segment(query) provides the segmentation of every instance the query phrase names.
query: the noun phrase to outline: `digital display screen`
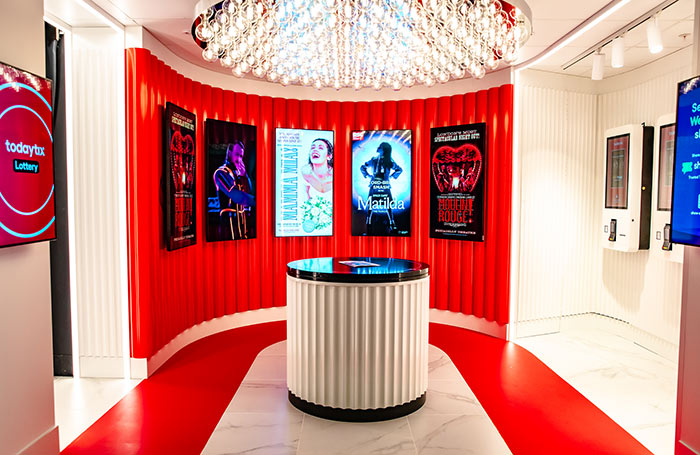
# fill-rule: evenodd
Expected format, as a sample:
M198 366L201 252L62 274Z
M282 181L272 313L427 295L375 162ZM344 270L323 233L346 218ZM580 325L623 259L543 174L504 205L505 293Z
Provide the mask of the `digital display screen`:
M275 140L275 235L279 237L300 236L331 236L333 232L333 209L334 131L291 129L276 128Z
M671 226L671 241L675 243L700 246L700 76L678 84L678 90L675 157L673 164L674 169Z
M55 209L52 122L52 90L51 81L0 63L0 247L55 239Z
M606 186L605 197L606 199L605 208L620 209L627 209L628 189L629 161L629 150L630 134L607 138L606 169Z
M431 133L430 226L430 234L431 238L458 239L472 241L484 241L486 158L486 123L477 124L432 128Z
M165 154L164 168L166 176L165 183L166 202L165 219L165 232L166 246L168 250L173 250L196 244L196 115L168 102L165 108L164 126L165 140L164 146Z
M206 241L244 240L256 238L257 230L256 205L257 131L256 126L234 123L207 118L205 126L206 148L206 195L207 199L206 228Z
M673 168L675 149L675 136L676 128L675 124L671 124L660 127L658 189L658 200L657 204L658 210L665 211L670 211L672 202L673 172Z
M410 226L412 154L412 130L385 130L383 131L355 131L351 132L352 156L352 183L351 230L353 236L410 236Z

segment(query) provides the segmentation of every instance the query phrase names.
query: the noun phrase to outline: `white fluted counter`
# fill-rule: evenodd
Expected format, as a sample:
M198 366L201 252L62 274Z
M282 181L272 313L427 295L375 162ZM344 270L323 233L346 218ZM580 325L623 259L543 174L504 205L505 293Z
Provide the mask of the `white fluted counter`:
M400 417L419 409L425 401L428 377L428 320L429 278L427 265L413 261L383 258L316 258L288 263L287 291L287 380L290 402L303 411L319 417L348 421L375 421ZM352 268L339 262L350 260L363 260L380 266Z

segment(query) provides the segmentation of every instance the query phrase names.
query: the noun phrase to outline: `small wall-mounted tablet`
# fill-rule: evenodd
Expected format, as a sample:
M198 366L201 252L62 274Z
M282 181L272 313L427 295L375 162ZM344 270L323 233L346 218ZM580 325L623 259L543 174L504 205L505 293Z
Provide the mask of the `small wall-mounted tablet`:
M639 124L614 128L606 131L604 147L605 153L604 196L602 237L603 247L624 252L633 252L649 248L651 206L654 128Z
M671 243L671 212L676 131L675 114L668 114L658 118L656 124L654 151L653 186L651 230L651 251L662 254L666 260L679 263L683 263L683 245Z

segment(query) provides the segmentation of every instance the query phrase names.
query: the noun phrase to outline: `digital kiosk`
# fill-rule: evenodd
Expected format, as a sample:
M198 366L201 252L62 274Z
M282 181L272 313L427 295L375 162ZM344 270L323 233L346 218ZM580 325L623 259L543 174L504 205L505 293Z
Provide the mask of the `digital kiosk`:
M605 156L604 203L602 216L603 224L601 231L604 248L625 252L633 252L649 248L649 234L651 209L653 152L653 144L654 128L643 124L637 125L633 124L606 130L604 144Z
M426 263L392 258L328 258L292 261L287 268L287 380L289 401L298 409L321 418L344 421L377 421L397 418L418 410L426 400L428 374L429 271Z
M667 260L678 263L683 263L683 245L671 243L671 213L676 130L676 118L674 114L668 114L658 118L656 123L655 134L652 206L651 249L655 254L661 254Z

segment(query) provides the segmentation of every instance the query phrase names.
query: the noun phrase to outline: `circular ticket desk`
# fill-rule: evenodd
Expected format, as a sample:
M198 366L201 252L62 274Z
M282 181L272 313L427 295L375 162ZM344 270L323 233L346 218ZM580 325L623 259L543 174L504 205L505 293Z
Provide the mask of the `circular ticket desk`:
M309 414L324 418L345 421L376 421L397 418L418 410L425 403L428 378L428 334L429 270L426 264L414 261L388 258L363 257L359 258L317 258L289 262L287 270L287 380L289 401L297 408ZM371 266L357 264L362 261L375 265Z

